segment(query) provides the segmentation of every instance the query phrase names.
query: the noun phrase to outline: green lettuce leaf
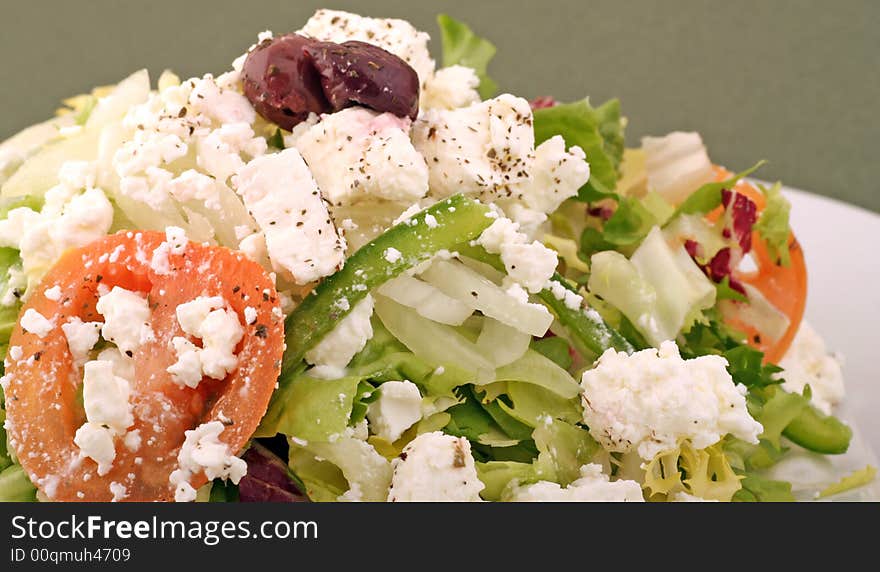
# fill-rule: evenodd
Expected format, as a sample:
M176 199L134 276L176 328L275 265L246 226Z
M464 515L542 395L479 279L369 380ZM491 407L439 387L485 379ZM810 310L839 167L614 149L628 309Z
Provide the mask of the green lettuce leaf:
M443 67L458 65L473 68L476 72L480 82L478 90L481 97L485 99L492 97L497 91L497 84L487 75L487 66L496 53L496 48L492 43L476 35L467 25L444 14L440 14L437 18L441 33Z
M793 502L796 500L791 492L791 484L784 481L777 481L769 479L753 474L748 474L740 481L742 488L735 493L731 500L735 502Z
M680 205L676 211L675 216L682 214L706 214L722 204L722 190L731 188L741 179L748 176L766 163L762 160L750 168L738 173L723 181L707 183L703 185L693 193Z
M595 455L602 450L600 446L591 436L588 431L578 426L558 420L553 420L548 423L540 424L534 431L533 437L539 452L538 462L541 466L541 474L552 475L551 480L565 486L580 477L580 468L584 465L590 463Z
M765 241L771 256L779 265L786 266L790 265L790 255L788 245L788 241L790 233L789 219L791 204L781 193L782 184L778 182L771 187L767 188L762 185L758 185L766 198L766 206L755 224L754 228Z
M823 498L838 494L870 483L875 478L877 470L875 466L867 465L867 466L844 477L839 481L825 488L819 493L818 498Z
M573 360L570 351L570 345L562 338L554 336L546 338L533 340L531 343L531 348L549 359L562 368L567 370L571 367Z

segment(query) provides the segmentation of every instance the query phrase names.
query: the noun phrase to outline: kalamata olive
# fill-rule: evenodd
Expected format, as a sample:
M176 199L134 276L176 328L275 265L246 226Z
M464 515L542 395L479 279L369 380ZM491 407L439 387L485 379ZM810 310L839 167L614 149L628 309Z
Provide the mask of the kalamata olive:
M377 46L359 41L350 41L340 44L321 42L307 45L304 49L311 57L320 76L324 94L335 112L356 103L381 112L388 112L401 117L417 118L419 104L419 79L415 70L399 57Z
M305 49L317 41L295 34L289 34L261 42L247 55L242 72L243 93L261 116L287 130L306 119L310 113L326 113L332 109L324 94L319 73Z

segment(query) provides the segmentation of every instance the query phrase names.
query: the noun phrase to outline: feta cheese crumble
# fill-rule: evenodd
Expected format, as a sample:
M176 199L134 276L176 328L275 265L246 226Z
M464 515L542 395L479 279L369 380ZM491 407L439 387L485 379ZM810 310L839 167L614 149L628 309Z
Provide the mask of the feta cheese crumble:
M527 237L519 231L519 225L507 218L499 217L481 234L477 241L489 253L500 254L510 279L521 285L531 293L538 293L545 287L555 271L558 261L556 252L537 241L529 242Z
M441 501L446 502L481 502L479 494L484 488L483 483L479 480L468 440L462 437L456 437L436 431L419 435L404 448L400 456L392 461L393 474L388 497L389 502Z
M48 319L36 310L30 308L25 311L20 320L21 327L27 332L36 335L40 338L45 337L54 327L54 319Z
M169 481L175 488L175 502L190 502L196 499L196 490L190 483L191 477L203 472L209 481L218 478L231 481L236 485L247 472L246 462L230 452L227 444L220 441L218 436L224 431L224 425L218 420L199 425L196 429L185 431L185 440L178 454L178 468L171 473Z
M627 480L621 480L611 481L609 476L603 472L602 465L591 463L580 468L580 478L563 487L556 483L547 481L541 481L532 484L519 486L512 490L507 500L514 502L644 502L641 485L637 481Z
M674 342L662 342L659 350L651 348L628 355L611 349L602 354L594 368L584 372L581 383L585 425L589 426L591 435L608 451L625 453L634 450L645 460L651 460L659 453L676 448L681 440L688 439L695 449L702 449L716 443L728 433L749 443L756 443L763 427L749 415L745 400L746 388L741 384L735 385L726 369L727 361L719 356L709 355L687 360L682 359Z
M70 317L66 323L61 326L63 332L67 340L69 350L73 358L75 363L80 364L87 360L89 353L99 340L100 335L100 331L103 325L101 322L84 322L78 317Z
M367 415L372 432L380 438L392 443L398 440L404 432L421 419L422 415L421 407L422 397L418 388L415 384L409 381L386 381L380 385L378 399L369 405Z
M296 146L308 165L325 199L335 208L364 201L384 200L411 203L424 197L428 191L428 168L423 157L416 151L410 139L410 120L387 113L380 113L361 107L352 107L335 113L323 115L321 120L298 138Z
M431 195L437 198L445 198L459 192L476 196L486 200L512 197L519 194L518 184L528 180L534 151L534 134L532 126L532 113L528 102L524 99L505 94L495 98L453 110L428 109L413 125L412 136L415 147L424 157L428 165Z
M147 299L137 293L115 285L110 292L99 297L96 307L97 311L104 317L104 321L101 332L104 339L113 343L124 353L130 356L142 344L155 338L150 324L151 313Z
M436 71L426 82L420 97L420 108L425 109L439 109L450 110L469 106L480 101L480 96L477 90L481 82L474 69L459 65L453 65Z
M316 366L330 366L338 371L345 367L357 353L363 349L367 341L374 335L370 319L373 312L373 296L367 295L363 300L356 304L346 316L316 345L305 354L305 360Z
M297 284L305 284L331 274L343 265L345 242L334 226L317 184L302 157L296 149L290 148L275 154L266 155L253 160L242 169L237 179L237 190L263 232L269 257L275 270L290 276Z
M178 305L176 312L178 322L185 333L201 340L201 349L184 337L176 336L170 341L178 360L166 369L172 376L172 380L181 385L196 388L204 375L216 379L223 379L237 368L238 364L235 348L244 336L244 330L235 311L226 307L228 303L220 296L209 297L201 296L191 301Z

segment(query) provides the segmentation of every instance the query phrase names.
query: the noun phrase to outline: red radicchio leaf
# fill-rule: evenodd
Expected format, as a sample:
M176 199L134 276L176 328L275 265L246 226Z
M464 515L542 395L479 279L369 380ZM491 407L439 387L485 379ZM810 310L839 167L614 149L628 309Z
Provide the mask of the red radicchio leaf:
M530 105L533 110L554 107L558 103L553 96L539 96L531 101Z
M285 462L268 449L254 441L251 446L242 457L246 462L248 466L247 474L242 478L239 484L239 498L241 502L308 502L308 498L302 492L292 478Z
M757 219L757 209L755 203L743 194L734 192L727 189L722 189L722 203L730 215L730 220L732 224L733 237L737 240L744 254L749 252L751 248L751 244L752 228ZM724 231L725 238L731 238L730 230L726 228Z
M587 214L591 216L600 218L604 221L609 220L614 213L614 211L611 207L603 205L597 206L589 206L587 209Z
M722 282L725 277L728 277L730 288L745 296L746 292L742 284L737 280L732 277L732 251L728 246L718 251L708 264L703 267L704 271L711 280L717 283Z

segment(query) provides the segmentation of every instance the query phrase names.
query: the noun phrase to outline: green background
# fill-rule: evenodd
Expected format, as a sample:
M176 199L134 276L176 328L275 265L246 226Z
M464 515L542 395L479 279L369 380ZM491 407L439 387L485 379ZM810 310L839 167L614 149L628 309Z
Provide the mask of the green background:
M281 32L297 30L317 6L335 7L370 15L404 17L436 37L435 13L445 12L465 21L497 45L499 52L489 71L505 91L528 97L550 93L565 101L589 95L597 102L619 96L628 119L627 144L637 144L641 136L679 129L701 131L715 161L737 170L766 157L770 162L757 176L835 197L880 212L879 124L876 106L880 98L880 2L873 0L823 1L789 0L626 2L545 0L540 2L496 1L409 2L392 0L338 1L81 0L60 2L2 0L0 53L4 54L0 82L0 138L50 115L60 99L99 84L113 83L139 67L148 67L154 76L167 67L184 76L223 71L265 29Z

